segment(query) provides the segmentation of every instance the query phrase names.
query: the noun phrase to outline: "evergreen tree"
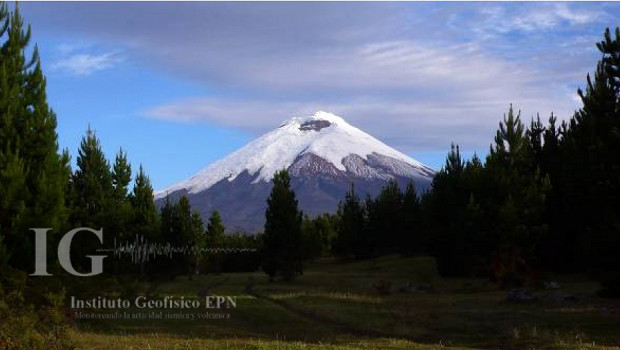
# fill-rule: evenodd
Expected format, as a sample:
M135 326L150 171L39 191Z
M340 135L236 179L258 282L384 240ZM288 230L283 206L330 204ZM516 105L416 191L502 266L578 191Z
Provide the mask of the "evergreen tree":
M206 239L206 244L207 248L220 248L224 246L225 236L225 229L218 211L214 210L209 217L205 233ZM208 260L209 262L209 270L216 273L220 273L222 270L222 263L223 259L220 253L215 253L215 255L211 255Z
M190 246L194 247L194 253L190 257L189 271L190 275L189 278L192 279L192 275L198 275L200 272L200 265L202 257L202 252L201 250L205 248L206 244L205 236L204 231L204 224L201 216L199 212L193 211L191 217L191 226L190 237L188 243Z
M112 202L113 184L110 166L102 150L99 140L93 131L89 127L81 142L77 158L77 168L73 174L71 184L73 197L72 200L72 222L75 227L83 227L102 228L108 221L106 216Z
M279 273L285 280L290 280L302 272L301 227L302 215L298 208L298 202L294 193L291 188L289 174L285 169L274 173L273 187L267 202L267 208L265 214L266 220L264 234L263 269L272 279Z
M307 216L304 216L301 226L302 244L302 257L303 261L309 261L319 257L322 255L323 249L322 232L319 231L318 219L311 219Z
M399 241L400 245L399 251L408 255L424 253L427 243L422 233L421 226L422 225L420 216L421 207L420 198L419 198L413 182L409 182L402 197L402 215L401 213L402 226L401 237Z
M567 220L567 228L581 249L582 259L580 259L582 266L598 275L603 283L606 294L618 296L620 292L620 260L615 249L620 243L620 222L619 218L620 206L620 123L620 29L616 28L614 37L609 29L605 30L604 39L596 45L602 55L595 72L593 81L588 74L586 91L578 90L583 106L571 119L562 141L563 154L562 187L562 199L565 203L563 213Z
M4 195L0 203L0 235L8 251L21 253L11 255L8 260L12 266L25 270L32 269L33 253L33 236L30 227L50 227L55 228L50 237L64 228L67 213L64 201L64 193L69 173L67 152L59 155L56 128L56 116L47 104L46 93L46 82L42 72L38 51L35 45L30 57L26 59L26 50L30 42L31 31L29 25L25 31L18 7L10 15L5 4L0 6L0 38L7 38L0 46L0 176L3 180L0 184L0 194Z
M187 274L191 279L193 275L199 273L200 259L200 249L205 247L205 240L204 225L199 213L192 210L189 200L186 196L182 196L177 203L173 203L167 198L160 211L161 223L161 235L164 243L174 247L186 247L191 254L181 256L173 255L166 258L167 263L162 270L169 277L173 278L178 275L183 274Z
M446 159L446 163L435 176L432 183L432 192L423 198L424 206L425 227L428 232L424 234L433 239L429 243L429 251L436 258L439 272L445 276L461 276L467 273L469 266L466 265L467 255L465 251L466 243L466 238L461 229L463 212L468 196L462 185L462 179L465 168L465 163L462 159L459 147L453 144Z
M496 249L496 240L489 232L488 227L494 218L488 208L493 206L494 198L488 183L485 167L476 154L467 163L462 159L459 147L452 144L451 150L447 157L445 166L438 172L433 182L433 190L423 196L421 206L422 226L429 251L436 257L440 274L448 276L457 276L482 275L486 274L491 253Z
M204 247L204 231L203 222L199 213L192 211L189 200L186 196L182 196L177 205L178 209L176 210L178 226L177 225L178 231L174 233L179 246L185 246L194 249ZM187 273L191 280L193 274L196 274L200 271L198 270L200 258L200 254L191 254L181 258L184 262L183 272Z
M178 205L172 202L168 196L167 196L160 210L161 235L162 243L171 246L180 246L182 241L179 235L180 227L180 222L178 212ZM183 273L184 263L176 256L161 256L153 266L157 266L159 274L171 279Z
M134 184L132 192L129 196L130 212L130 219L126 221L126 225L133 236L143 237L148 241L153 243L162 241L160 236L157 209L155 205L153 194L153 189L149 178L145 173L142 166L140 166ZM144 261L140 264L140 272L143 276L146 273ZM124 239L130 240L134 237L125 234ZM118 174L117 167L115 164L115 173ZM119 164L118 155L116 164ZM119 195L118 189L115 193Z
M112 170L111 177L112 175L112 183L114 187L114 199L118 202L124 202L128 197L128 188L131 181L131 166L127 159L127 154L121 148L117 154L115 160Z
M114 189L109 164L101 148L100 142L96 135L89 127L81 142L76 161L77 167L72 176L70 186L71 215L70 220L72 227L87 227L95 229L103 228L105 235L104 245L111 246L116 238L118 242L122 236L118 231L124 227L115 224L111 209L114 207L113 194ZM89 235L79 235L74 238L75 242L72 257L76 265L89 266L90 260L86 258L86 254L93 254L101 244L97 239Z
M216 246L221 244L223 240L225 232L225 228L222 222L221 217L218 211L214 210L211 214L208 220L206 232L207 242L211 247L211 245Z
M336 215L322 214L313 219L305 216L302 223L302 248L304 261L312 260L322 256L325 253L329 252L331 248L331 243L337 235L336 228Z
M548 194L546 208L546 216L545 220L548 224L548 235L542 240L537 253L544 268L557 272L573 272L578 271L581 260L577 232L567 224L566 209L569 203L566 199L566 195L574 190L567 188L566 175L571 177L577 174L564 174L563 170L565 161L564 144L562 128L566 128L566 124L558 129L556 125L557 118L552 114L549 119L547 126L542 129L542 145L540 153L536 153L536 162L542 174L548 176L551 189Z
M488 181L492 183L495 206L488 211L493 211L494 235L499 238L499 246L496 253L501 257L506 270L510 273L507 277L507 283L521 283L527 270L540 263L536 257L540 242L547 236L547 224L545 220L546 199L550 189L550 182L548 176L542 174L539 167L534 158L534 152L519 114L515 114L511 106L496 134L495 141L487 158L486 166L489 173Z
M540 119L540 115L537 115L536 119L532 119L529 127L526 132L526 136L529 142L529 147L532 152L533 161L539 165L545 163L544 155L544 144L545 132L546 130Z
M22 214L25 210L25 200L23 197L25 186L25 172L23 160L17 155L10 152L6 152L0 151L0 266L7 264L11 256L10 253L13 249L18 247L17 243L13 243L17 238L10 238L8 242L3 242L3 236L17 236L16 230L17 222ZM10 243L9 250L4 247L4 243Z
M0 3L0 321L0 344L16 348L32 348L71 347L70 342L65 335L64 318L56 311L63 299L62 283L52 277L47 277L45 281L28 279L26 274L33 271L34 251L34 235L30 228L37 227L53 227L48 237L54 244L66 225L67 212L64 195L69 176L69 158L66 152L59 154L56 129L56 116L47 104L45 79L36 47L27 55L31 32L29 26L25 31L18 4L10 14L5 3Z
M327 253L331 251L331 244L337 235L337 229L339 222L337 214L329 214L325 213L327 214L322 214L315 218L315 230L321 238L322 246L322 252Z
M161 236L163 242L174 244L178 243L176 238L175 233L178 229L177 210L178 209L176 205L172 203L168 195L160 209Z
M132 211L133 233L143 236L152 241L159 241L159 236L157 228L157 211L154 200L153 194L153 190L150 179L144 171L141 165L137 174L132 192L130 196L130 200Z
M381 254L397 252L401 252L406 239L406 233L403 225L405 218L403 207L403 195L396 180L390 179L382 189L375 201L377 213L377 224L375 227L375 232L371 234L373 245L378 246ZM370 226L370 212L369 214L369 228Z
M111 170L112 191L109 204L106 215L108 218L106 226L104 230L108 236L117 238L119 240L130 240L132 234L130 226L132 211L132 205L128 191L129 184L131 181L131 167L127 159L127 155L121 148L117 154Z
M354 257L359 259L370 257L369 246L370 240L367 234L369 232L366 227L366 209L355 192L354 185L352 182L351 190L347 192L344 202L339 203L337 216L338 216L337 236L332 244L332 249L333 253L343 258Z

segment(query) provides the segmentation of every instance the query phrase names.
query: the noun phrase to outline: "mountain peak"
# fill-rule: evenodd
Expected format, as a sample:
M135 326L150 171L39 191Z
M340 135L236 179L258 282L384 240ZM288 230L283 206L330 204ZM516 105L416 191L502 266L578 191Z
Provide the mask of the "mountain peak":
M432 177L434 171L410 157L394 149L359 129L347 123L342 117L323 111L319 111L312 115L295 117L286 121L277 128L261 136L230 155L210 165L189 179L157 193L156 197L161 197L179 190L184 190L191 194L203 191L223 180L233 181L240 175L246 173L254 179L252 183L269 182L276 171L287 169L304 156L313 155L324 160L338 171L356 173L367 166L366 162L377 161L376 155L391 159L400 164L387 172L401 171L426 178ZM381 178L386 176L370 171L367 176ZM407 170L402 170L402 164L406 164Z
M300 208L306 214L311 216L335 211L353 182L359 196L377 195L388 179L396 180L402 188L413 180L418 191L423 191L430 186L434 174L433 170L348 123L341 117L331 113L319 111L311 115L299 116L289 119L278 127L266 133L224 158L211 164L190 178L155 194L156 200L161 204L164 197L170 196L174 201L184 194L205 219L215 210L219 211L226 226L235 230L239 229L250 233L259 232L264 224L266 201L272 186L270 182L277 171L288 169L291 179L291 187L296 193Z
M315 121L325 121L331 124L347 124L343 118L335 114L323 111L316 111L313 115L301 116L294 117L287 120L281 124L281 126L298 124L302 124Z
M320 131L323 129L335 126L338 127L351 127L343 118L332 113L322 111L318 111L311 115L294 117L283 122L279 128L296 129L302 131Z

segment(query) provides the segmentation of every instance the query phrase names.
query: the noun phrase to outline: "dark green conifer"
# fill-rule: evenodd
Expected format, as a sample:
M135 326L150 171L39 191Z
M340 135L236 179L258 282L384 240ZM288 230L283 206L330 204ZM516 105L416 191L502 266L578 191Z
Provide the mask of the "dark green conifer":
M368 257L369 253L367 248L369 239L365 236L368 232L366 222L366 208L361 202L355 191L354 184L351 184L351 189L347 193L343 202L339 204L337 216L338 216L337 235L332 245L332 249L335 255L345 258L353 257L358 258Z
M4 236L3 240L9 251L21 253L11 255L10 261L13 266L27 270L31 270L33 251L33 236L30 227L51 227L56 229L50 234L51 238L64 228L67 213L64 201L64 194L69 173L67 153L59 154L56 129L56 116L47 104L46 93L46 82L41 69L41 65L36 45L27 59L26 54L30 42L31 32L29 25L25 31L18 7L10 15L5 4L1 4L0 12L0 37L7 39L0 46L0 172L4 181L0 182L0 193L6 194L0 202L0 235Z
M267 208L265 214L266 220L264 234L263 269L271 278L279 274L287 281L302 273L301 228L302 215L298 208L298 203L295 194L291 189L290 178L286 169L274 173L272 192L267 200Z
M146 174L142 166L140 166L135 180L133 189L130 198L132 213L132 221L134 229L134 233L144 236L151 241L159 241L159 234L157 228L157 211L154 200L153 191L150 179Z
M402 224L401 222L402 228L400 242L399 252L407 254L414 254L424 252L426 242L421 229L420 206L420 200L413 182L409 182L402 197Z
M620 172L620 95L620 29L616 28L614 35L607 29L601 42L597 43L597 47L602 54L602 59L598 62L593 81L588 74L586 89L578 91L584 106L573 116L565 133L563 141L562 200L566 203L564 207L564 216L568 222L566 226L580 249L581 257L580 261L583 268L592 272L599 277L604 287L605 295L620 296L620 260L615 248L620 244Z
M535 158L535 154L519 114L515 114L512 105L496 133L495 142L487 159L488 181L492 182L494 208L488 208L495 221L492 230L495 236L500 238L496 253L501 256L512 280L507 283L519 283L525 271L538 263L537 252L540 242L546 237L548 230L548 225L545 218L547 195L550 189L549 177L541 172Z
M104 226L107 221L107 215L112 204L114 188L109 164L103 152L98 138L93 130L89 127L81 142L77 158L77 167L73 175L71 184L73 197L72 202L72 221L74 225L79 225L83 227L90 227L98 229Z
M113 165L111 174L112 178L112 183L114 187L114 199L118 202L123 202L127 200L128 196L128 188L131 181L131 166L127 159L127 153L121 148L117 154Z
M225 229L218 211L214 209L208 219L207 226L205 233L206 247L210 249L217 248L223 248L225 241ZM221 253L216 252L211 254L207 260L209 270L216 273L221 273L223 257Z

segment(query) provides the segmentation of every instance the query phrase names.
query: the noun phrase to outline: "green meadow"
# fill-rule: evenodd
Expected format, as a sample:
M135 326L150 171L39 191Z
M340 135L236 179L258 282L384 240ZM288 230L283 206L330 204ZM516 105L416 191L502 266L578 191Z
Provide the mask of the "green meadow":
M197 297L202 294L236 296L237 308L207 310L214 313L229 313L229 319L175 320L150 319L146 320L76 320L69 333L77 348L94 349L417 349L453 348L458 349L620 349L620 301L596 297L597 284L585 282L583 276L551 276L559 285L558 289L532 289L537 300L523 303L506 302L506 291L483 279L447 279L439 277L432 257L405 258L390 256L361 262L342 263L325 259L308 265L302 276L292 282L271 282L263 272L195 276L190 281L186 276L158 285L141 286L144 290L148 289L153 297L174 296ZM424 286L416 289L411 286Z

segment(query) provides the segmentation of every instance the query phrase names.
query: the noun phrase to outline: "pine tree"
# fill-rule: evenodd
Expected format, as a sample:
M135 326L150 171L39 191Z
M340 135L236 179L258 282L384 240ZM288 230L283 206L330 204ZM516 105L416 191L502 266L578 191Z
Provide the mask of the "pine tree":
M181 246L181 240L179 235L180 227L180 222L178 212L178 204L172 202L168 196L164 202L160 209L160 233L161 239L163 244L174 246ZM157 274L172 279L178 275L183 273L184 263L176 256L160 256L153 265L157 267Z
M192 248L200 248L204 247L204 231L203 222L199 213L192 211L189 200L186 196L182 196L177 205L178 208L176 212L178 216L177 220L178 220L177 232L175 232L176 240L179 246L184 246ZM183 256L184 264L183 272L187 273L191 279L192 275L198 273L199 259L201 255L198 254Z
M532 119L529 127L526 132L526 135L529 141L529 147L532 151L532 155L535 163L540 165L545 162L544 155L544 139L546 130L541 121L539 115L537 115L536 119Z
M106 215L108 219L106 225L105 230L107 237L114 237L118 240L122 240L126 241L132 239L132 234L130 226L132 211L132 206L130 202L130 195L128 192L129 183L131 182L131 166L127 159L127 155L121 148L117 154L111 170L112 191L110 201Z
M400 252L406 239L406 233L403 225L404 221L403 200L403 195L395 179L390 179L387 184L383 187L376 200L379 213L379 222L380 230L373 235L373 242L376 242L383 251L382 253L389 253Z
M336 230L337 217L332 214L322 214L312 219L307 216L305 216L302 222L302 248L304 261L309 261L320 257L325 253L330 251L331 247L331 243L337 235Z
M132 219L134 230L132 233L147 237L150 241L159 241L159 234L157 228L157 210L155 205L152 186L149 178L144 171L143 167L140 166L137 174L132 192L130 196L130 200L132 212Z
M112 170L111 177L112 175L112 183L114 187L114 198L117 203L126 201L128 197L128 187L131 181L131 166L127 159L127 153L121 148L117 154L115 160Z
M219 212L217 210L213 210L209 218L207 223L207 227L205 232L206 240L206 244L207 248L214 248L223 247L225 239L225 228L222 222ZM216 273L220 273L222 269L222 262L223 260L221 254L215 253L215 255L210 256L208 260L210 266L209 267L210 270Z
M102 150L99 140L93 131L89 127L85 135L82 139L78 152L77 163L77 168L72 177L71 187L74 198L72 198L72 221L74 226L79 227L87 227L100 228L104 226L108 221L106 216L112 203L112 195L114 190L110 166Z
M155 205L153 194L153 189L149 178L144 171L143 167L140 165L134 184L132 192L128 197L129 207L129 215L125 223L126 228L132 236L128 235L123 236L124 239L131 240L135 237L143 237L147 241L153 243L159 243L161 240L160 234L157 209ZM129 166L119 166L119 164L127 163L123 161L119 161L118 155L114 168L115 177L122 172L116 169L129 169ZM115 191L117 198L121 197L122 192L118 191L119 186L119 182L115 181L116 183ZM146 268L143 261L140 266L140 272L142 276L146 273ZM126 177L124 178L130 178L130 171Z
M294 193L291 188L289 174L285 169L274 174L272 190L267 200L267 208L265 214L266 220L264 234L263 269L272 279L279 273L287 281L302 273L301 228L302 215L298 208L298 202Z
M508 112L501 123L486 163L489 174L488 180L492 183L495 211L491 207L486 209L493 211L494 235L499 238L499 245L497 253L503 257L504 264L510 273L510 283L520 283L526 270L539 263L535 257L540 243L547 235L547 224L545 220L546 199L550 189L549 177L541 173L540 168L534 159L534 152L524 126L520 119L520 114L515 114L511 105Z
M302 246L302 257L303 261L310 261L321 256L323 251L323 235L320 218L312 219L306 215L303 219L301 224Z
M177 206L173 204L169 196L167 196L163 204L160 209L160 219L161 227L160 225L162 241L173 244L177 243L176 241L175 232L178 230L177 225Z
M4 246L4 236L8 235L15 230L16 222L25 210L25 201L23 197L25 186L25 171L23 161L20 157L13 153L0 151L0 266L7 264L10 258L10 252L15 248L14 244L10 240L11 245L8 250Z
M41 348L53 346L60 347L70 347L69 339L63 339L64 319L56 310L63 298L62 283L52 277L47 277L44 282L40 279L27 279L27 273L33 272L34 250L34 236L30 228L37 227L53 227L48 237L53 245L61 232L65 229L67 214L65 203L65 192L69 176L69 158L67 152L59 154L56 129L56 116L47 104L46 85L36 45L27 59L27 54L31 33L30 26L25 31L18 4L10 14L5 3L0 3L0 306L0 343L10 347Z
M402 224L402 228L399 251L408 255L423 253L425 250L427 243L421 229L421 220L420 216L421 204L415 187L413 181L408 183L408 184L402 197L402 212L401 216Z
M0 203L0 213L0 235L4 236L3 240L9 251L19 251L21 254L11 254L10 265L27 270L31 269L33 250L33 237L29 227L51 227L56 229L50 236L64 228L67 213L64 201L68 172L68 153L59 154L56 130L56 117L46 102L46 82L41 69L41 65L36 45L28 59L25 53L30 41L31 33L30 26L25 31L19 8L9 15L6 4L2 4L0 10L0 37L7 37L0 47L0 161L0 175L5 181L0 182L0 192L7 195ZM19 175L24 181L16 180Z
M620 126L620 29L616 28L614 38L609 28L605 31L604 40L596 44L603 58L598 62L593 81L588 74L586 91L578 90L583 106L571 119L562 141L563 157L562 183L565 218L569 221L567 225L580 249L582 255L581 264L598 276L603 283L606 295L620 296L620 260L615 249L620 243L620 222L618 214L620 210Z
M190 258L189 271L190 275L189 276L190 280L192 279L192 275L198 275L200 272L200 265L202 257L201 249L205 248L206 244L205 236L204 231L204 224L200 213L193 211L191 217L191 227L189 245L191 245L195 250L193 255L188 258Z
M206 232L205 233L207 237L207 242L211 247L211 245L216 246L221 244L225 233L225 228L222 222L221 217L218 211L214 210L211 214L208 220Z
M425 196L423 200L426 236L431 238L429 244L429 251L436 258L439 272L445 276L462 276L468 272L468 268L465 264L466 258L466 238L462 229L463 212L468 196L462 185L462 179L465 168L465 163L462 159L459 146L452 144L446 159L446 163L435 176L432 183L432 192Z
M89 127L81 142L76 161L77 167L71 178L70 189L71 196L70 201L71 215L70 220L72 227L87 227L95 229L103 229L105 234L104 244L109 247L113 244L115 238L119 241L122 237L122 233L117 231L123 228L115 224L112 208L114 207L113 193L114 189L109 164L101 148L100 141ZM72 254L75 265L88 266L89 262L85 255L94 253L96 249L100 248L101 243L89 236L82 236L78 235L74 239Z
M337 235L332 245L332 249L333 253L343 258L355 257L356 258L366 258L370 256L369 247L370 240L367 236L368 231L366 227L366 209L355 192L354 184L352 182L350 191L346 192L345 200L339 204L337 215L338 216Z
M168 197L160 210L161 233L162 241L170 246L187 248L190 253L182 256L172 255L172 257L165 257L166 264L160 270L169 277L173 278L178 275L187 274L190 278L199 272L200 258L199 250L205 247L205 235L203 222L199 213L192 211L191 205L187 196L182 196L177 203L172 203Z

